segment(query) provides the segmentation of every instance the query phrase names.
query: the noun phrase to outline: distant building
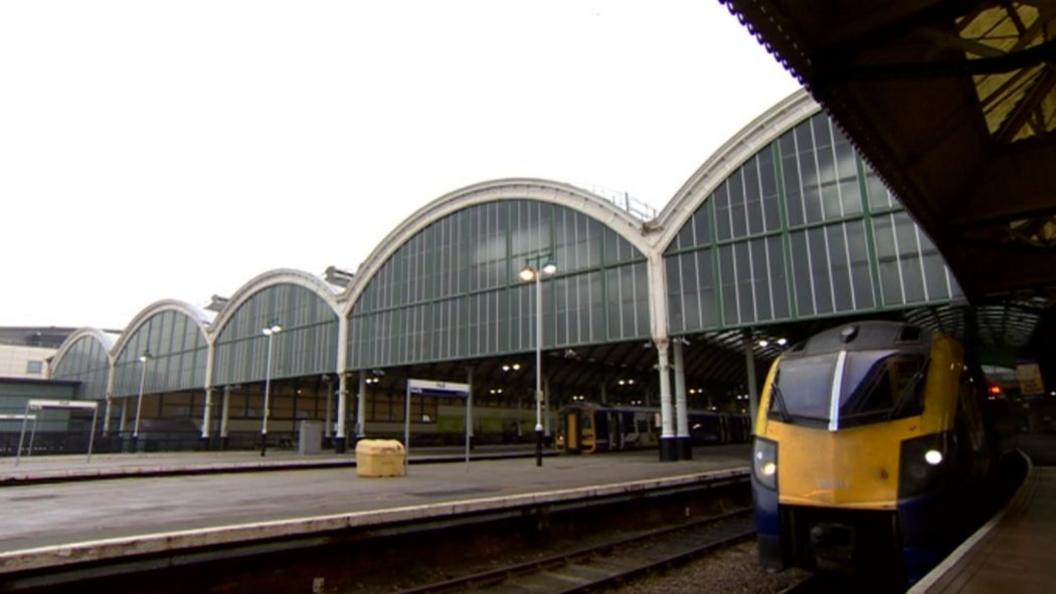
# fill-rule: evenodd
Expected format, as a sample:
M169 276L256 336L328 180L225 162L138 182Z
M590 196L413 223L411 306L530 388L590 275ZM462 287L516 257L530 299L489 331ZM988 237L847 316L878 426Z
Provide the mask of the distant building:
M47 360L57 352L59 347L77 328L47 327L0 327L0 378L14 378L43 379L47 377Z

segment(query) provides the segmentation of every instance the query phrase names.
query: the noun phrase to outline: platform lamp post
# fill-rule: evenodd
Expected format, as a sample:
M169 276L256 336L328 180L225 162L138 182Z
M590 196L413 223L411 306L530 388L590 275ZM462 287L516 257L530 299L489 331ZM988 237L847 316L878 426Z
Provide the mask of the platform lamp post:
M273 348L273 340L274 336L282 331L282 326L277 321L273 320L268 326L262 329L262 334L267 337L268 345L263 404L261 436L261 455L263 458L266 454L267 426L269 411L270 379Z
M535 394L536 416L535 432L536 436L536 466L541 468L543 451L542 396L541 351L543 338L542 297L542 276L555 274L558 269L548 253L527 260L525 266L519 273L520 278L527 283L534 280L536 287L536 386Z
M135 452L138 450L138 442L142 403L144 393L145 379L147 364L151 356L149 350L146 350L137 358L141 365L141 380L139 386L136 409L136 413L134 422L132 440L132 451Z

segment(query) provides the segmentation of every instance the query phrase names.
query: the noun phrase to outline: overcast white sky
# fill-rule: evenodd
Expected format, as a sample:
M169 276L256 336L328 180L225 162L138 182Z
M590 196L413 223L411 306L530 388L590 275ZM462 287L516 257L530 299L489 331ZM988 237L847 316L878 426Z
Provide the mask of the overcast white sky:
M432 199L470 183L501 177L540 177L625 191L660 210L695 169L731 135L798 85L716 0L644 2L602 0L305 2L300 1L42 1L0 2L0 324L123 327L146 305L170 297L204 305L212 294L228 295L263 270L294 267L320 274L330 263L353 270L395 225Z

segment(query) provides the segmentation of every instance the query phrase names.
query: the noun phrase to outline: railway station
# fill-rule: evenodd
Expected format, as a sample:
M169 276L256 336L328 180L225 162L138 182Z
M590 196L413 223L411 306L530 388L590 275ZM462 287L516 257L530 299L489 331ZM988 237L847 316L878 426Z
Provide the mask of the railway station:
M718 536L698 536L694 551L758 537L759 560L777 572L774 588L792 586L802 572L853 559L876 521L849 521L875 508L904 522L897 537L916 544L922 488L906 496L904 484L961 480L953 474L907 477L906 448L934 437L919 453L934 468L982 468L1005 483L980 489L977 529L935 549L906 545L906 567L877 553L886 578L917 591L1047 591L1056 581L1050 541L1056 420L1056 140L1056 78L1052 70L1056 4L983 2L972 8L924 2L844 14L830 7L810 12L783 0L726 0L731 11L804 86L751 121L707 159L658 213L627 195L605 195L559 181L529 178L485 180L431 199L389 233L355 270L267 270L203 308L173 299L146 304L122 330L81 328L67 336L48 363L48 380L96 410L32 411L32 391L5 396L0 488L10 514L0 546L0 580L12 590L53 592L86 580L115 591L137 591L130 576L153 575L158 592L181 566L195 567L195 589L269 587L263 566L286 588L365 592L383 586L337 570L343 555L379 538L397 548L424 534L442 534L476 552L488 551L483 529L553 535L552 552L581 544L588 529L568 518L625 518L624 531L644 531L632 515L720 517ZM799 447L828 465L845 457L826 449L843 430L873 435L856 450L883 449L882 425L906 431L879 469L836 471L794 495L789 489L813 480L809 466L780 478ZM408 453L404 477L356 478L356 445L378 439L400 441ZM828 356L821 416L800 416L794 371L799 361L807 377ZM561 579L588 590L635 573L576 567L522 586L555 592ZM861 370L856 348L877 352L909 369ZM466 387L463 397L413 390L415 382ZM420 575L398 588L443 589L437 576ZM527 544L511 536L502 552L515 559ZM885 392L886 408L870 410L871 390ZM821 427L817 443L802 436L806 427ZM820 516L823 506L840 508L835 521ZM882 484L857 501L869 480ZM754 506L755 520L732 516ZM486 567L466 565L482 582ZM935 379L947 365L953 380Z

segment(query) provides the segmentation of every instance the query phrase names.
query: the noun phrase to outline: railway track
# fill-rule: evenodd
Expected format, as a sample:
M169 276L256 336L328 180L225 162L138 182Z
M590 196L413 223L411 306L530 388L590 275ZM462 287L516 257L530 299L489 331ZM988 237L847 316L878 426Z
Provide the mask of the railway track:
M739 508L729 512L619 538L530 561L510 564L499 568L402 590L400 594L465 591L483 589L494 592L512 592L541 591L559 593L582 592L620 583L635 576L681 563L700 555L739 543L754 536L749 508Z

